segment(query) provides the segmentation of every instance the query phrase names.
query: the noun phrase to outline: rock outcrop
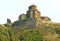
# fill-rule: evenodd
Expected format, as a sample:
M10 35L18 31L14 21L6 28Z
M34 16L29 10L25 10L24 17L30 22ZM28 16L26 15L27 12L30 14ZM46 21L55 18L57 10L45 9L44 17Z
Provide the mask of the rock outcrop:
M41 14L38 10L36 5L32 5L30 6L29 7L29 8L26 14L21 14L19 17L18 21L17 21L12 25L15 26L19 26L24 25L28 26L32 25L30 26L36 26L34 27L39 26L40 23L44 21L48 22L52 20L48 17L47 16L43 17L45 16L41 16Z
M12 22L11 21L10 19L7 19L7 24Z
M27 20L26 19L26 15L25 14L21 14L19 17L19 21Z

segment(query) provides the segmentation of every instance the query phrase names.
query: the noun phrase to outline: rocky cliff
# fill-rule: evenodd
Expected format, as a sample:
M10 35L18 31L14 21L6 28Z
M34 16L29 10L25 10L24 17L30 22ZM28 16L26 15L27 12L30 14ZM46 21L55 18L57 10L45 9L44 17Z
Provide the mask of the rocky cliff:
M36 5L30 5L28 10L26 14L21 14L19 17L18 21L14 22L13 26L19 26L29 24L27 25L35 26L39 26L41 22L50 22L51 20L49 17L45 16L46 17L42 16L41 15L40 10L39 12Z

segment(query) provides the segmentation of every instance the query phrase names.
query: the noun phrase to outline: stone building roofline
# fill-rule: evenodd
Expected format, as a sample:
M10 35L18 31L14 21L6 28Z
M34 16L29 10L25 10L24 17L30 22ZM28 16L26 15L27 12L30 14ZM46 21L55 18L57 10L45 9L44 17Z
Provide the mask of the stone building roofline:
M47 19L52 20L47 16L41 16L41 19L49 18Z
M33 7L36 8L37 6L33 4L28 7L31 8Z
M33 4L28 7L37 7L37 6Z

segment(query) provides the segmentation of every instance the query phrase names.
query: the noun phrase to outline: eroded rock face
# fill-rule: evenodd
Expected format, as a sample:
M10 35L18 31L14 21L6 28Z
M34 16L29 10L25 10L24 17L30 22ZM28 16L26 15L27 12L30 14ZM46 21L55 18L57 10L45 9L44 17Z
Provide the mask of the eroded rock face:
M30 7L29 5L29 10L27 12L27 18L29 18L40 19L40 12L37 10L35 5L31 5Z
M38 10L36 5L32 5L30 6L29 7L29 8L26 14L21 14L19 17L18 22L17 20L14 24L16 25L17 23L17 26L25 25L30 26L28 25L33 26L37 26L43 21L51 21L50 18L46 17L42 17L40 12Z
M25 14L21 14L19 17L19 21L27 20L26 19L26 15Z

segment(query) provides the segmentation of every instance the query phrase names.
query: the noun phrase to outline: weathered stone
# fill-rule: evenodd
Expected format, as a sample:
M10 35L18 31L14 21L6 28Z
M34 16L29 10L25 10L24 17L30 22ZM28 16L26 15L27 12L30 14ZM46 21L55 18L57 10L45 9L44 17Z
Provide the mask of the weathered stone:
M7 23L11 23L11 20L9 19L7 19Z
M26 15L25 14L21 14L19 17L19 21L27 20L26 19Z
M32 26L36 27L40 25L41 23L41 22L45 21L48 22L52 20L48 17L46 15L45 17L41 16L41 14L36 7L38 6L32 5L30 6L29 7L29 8L26 14L21 14L19 17L19 21L17 21L12 25L15 26L13 25L17 26L21 26L24 25L30 27L28 26L32 27Z
M5 24L3 25L9 27L13 24L11 24L11 20L9 19L7 19L7 24Z
M43 21L51 21L51 19L47 16L42 16L41 19Z

